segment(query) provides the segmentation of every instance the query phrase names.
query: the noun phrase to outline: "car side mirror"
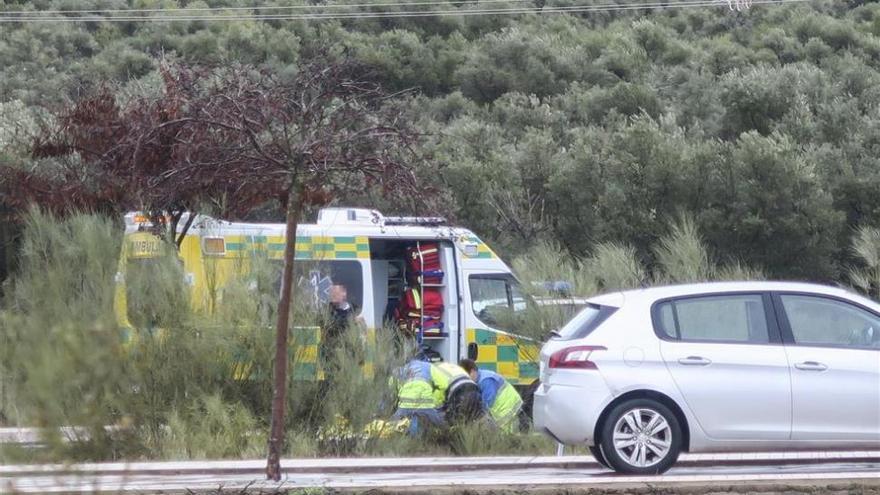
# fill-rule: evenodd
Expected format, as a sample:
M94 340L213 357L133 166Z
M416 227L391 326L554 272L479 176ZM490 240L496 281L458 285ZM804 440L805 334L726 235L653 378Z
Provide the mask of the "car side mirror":
M478 344L474 343L469 343L467 349L467 355L468 359L475 361L478 359Z

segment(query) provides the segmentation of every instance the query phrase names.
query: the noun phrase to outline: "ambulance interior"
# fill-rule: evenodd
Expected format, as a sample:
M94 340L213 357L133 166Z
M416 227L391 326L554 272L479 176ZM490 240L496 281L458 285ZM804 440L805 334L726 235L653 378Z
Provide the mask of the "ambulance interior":
M374 312L377 327L392 328L401 333L407 334L401 327L409 323L412 330L417 334L420 322L426 320L416 317L406 318L406 314L415 315L415 311L407 312L407 290L419 291L417 295L436 301L438 293L442 299L442 309L439 315L439 322L425 323L421 343L434 351L445 361L457 361L460 336L458 280L455 268L454 245L448 241L427 240L371 239L370 246ZM443 280L425 280L412 270L412 263L408 263L412 248L438 247Z

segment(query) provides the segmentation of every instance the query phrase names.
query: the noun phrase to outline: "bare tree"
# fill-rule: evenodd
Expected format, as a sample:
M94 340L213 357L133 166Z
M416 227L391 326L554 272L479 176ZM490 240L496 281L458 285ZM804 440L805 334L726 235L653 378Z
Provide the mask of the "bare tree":
M192 183L217 184L216 177L236 177L237 181L224 188L242 204L256 191L279 198L286 208L286 241L281 293L276 327L271 428L268 445L267 478L280 480L280 459L284 436L284 423L287 382L287 349L297 228L305 208L374 189L400 202L419 201L427 192L418 186L412 164L416 156L411 147L417 136L405 123L400 108L390 104L395 95L386 94L378 85L365 80L363 68L350 62L332 63L317 62L301 67L296 75L288 78L243 67L218 72L205 86L202 104L188 115L199 136L212 136L211 149L225 147L233 161L200 163L176 172ZM180 77L190 79L185 71Z
M305 208L328 203L338 198L363 197L365 192L376 192L398 205L422 203L431 191L418 185L413 167L416 156L412 147L418 135L405 123L401 106L392 104L400 94L386 94L379 85L366 81L364 67L345 61L332 63L316 62L302 66L295 76L286 77L242 65L225 69L163 65L164 91L158 99L139 98L121 107L107 88L59 113L60 129L45 133L34 146L33 157L52 160L50 164L25 170L9 167L3 170L8 179L0 187L18 192L16 205L36 201L58 211L85 209L116 212L132 209L148 210L158 223L168 217L167 230L179 245L189 225L177 227L184 214L205 201L223 205L225 216L240 216L273 199L285 206L286 241L276 333L271 428L268 445L267 477L279 480L287 384L287 347L297 227Z
M166 80L164 90L159 97L137 97L121 105L109 85L102 87L70 105L57 111L51 125L43 125L32 143L30 164L0 165L0 192L9 206L20 211L33 202L59 215L77 211L99 211L114 215L130 210L139 210L147 213L179 247L194 216L189 215L189 224L178 230L178 224L186 213L212 198L213 191L195 183L175 181L179 168L190 166L194 157L200 162L222 162L226 159L221 150L204 147L205 138L194 133L201 130L187 126L186 104L193 95L180 90L185 88L166 65L161 71Z

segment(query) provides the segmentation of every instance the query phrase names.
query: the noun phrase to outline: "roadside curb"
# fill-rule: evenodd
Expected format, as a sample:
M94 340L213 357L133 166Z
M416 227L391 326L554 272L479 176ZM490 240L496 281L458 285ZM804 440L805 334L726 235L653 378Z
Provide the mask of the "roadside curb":
M677 495L756 494L769 494L880 495L880 479L844 479L827 481L807 479L803 480L787 480L774 481L746 481L690 482L611 484L599 481L587 484L527 485L503 488L496 486L438 487L387 488L377 489L333 489L330 493L352 495L368 493L372 495L432 494L445 495L656 495L673 493Z
M286 459L281 461L282 474L313 474L318 473L339 474L352 473L436 472L485 470L550 469L584 470L601 468L591 456L573 456L569 457L500 457L392 458L354 458ZM12 465L0 466L0 476L7 477L40 476L63 474L90 476L111 474L120 476L143 475L262 475L265 471L265 460L239 461L218 461L158 462L26 465ZM723 466L800 465L831 463L880 463L880 451L854 452L806 453L716 454L683 454L675 466L694 468Z

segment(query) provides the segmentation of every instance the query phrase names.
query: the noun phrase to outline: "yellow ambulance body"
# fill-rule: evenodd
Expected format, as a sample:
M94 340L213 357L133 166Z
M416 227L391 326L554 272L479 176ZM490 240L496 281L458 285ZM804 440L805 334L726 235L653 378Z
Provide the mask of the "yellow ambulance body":
M297 233L296 254L300 276L297 297L308 297L317 304L326 304L329 286L343 284L358 317L371 330L382 328L401 294L405 281L404 249L414 243L439 242L444 279L436 288L442 292L444 304L443 329L422 335L423 343L438 353L446 361L455 362L464 357L476 358L480 367L497 371L515 385L528 386L538 378L538 349L535 343L494 327L486 309L499 307L515 311L523 311L530 302L522 293L510 269L491 249L469 230L447 225L440 218L386 217L374 210L351 208L325 208L320 211L316 224L300 224ZM198 215L182 242L178 254L188 285L194 310L209 312L221 304L224 284L248 265L250 258L257 255L282 264L285 242L285 224L228 222ZM126 214L126 232L117 284L117 310L122 326L131 327L128 316L124 272L129 263L143 263L160 255L163 243L151 233L136 213ZM299 329L314 332L311 342L319 346L318 329Z

